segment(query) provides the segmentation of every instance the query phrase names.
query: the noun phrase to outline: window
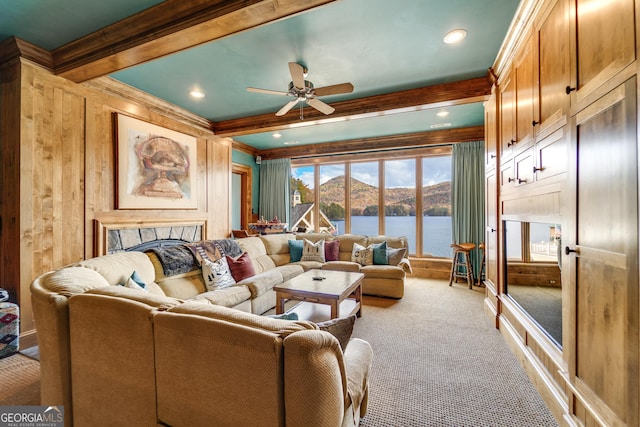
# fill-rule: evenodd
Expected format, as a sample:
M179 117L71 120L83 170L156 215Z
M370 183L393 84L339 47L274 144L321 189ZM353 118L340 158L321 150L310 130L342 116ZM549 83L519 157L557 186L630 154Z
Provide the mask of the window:
M384 182L384 212L385 224L384 233L388 235L397 236L407 236L408 240L410 253L416 253L416 158L396 160L388 160L384 162L385 179Z
M366 154L341 157L338 163L335 158L300 159L292 161L292 230L296 225L310 231L329 232L335 234L353 234L407 236L410 254L419 257L441 257L450 258L452 237L451 208L451 147L429 147L400 153Z
M364 163L355 163L351 164L350 200L351 206L351 233L356 234L375 235L379 234L379 216L378 212L379 198L379 183L378 162L368 162Z

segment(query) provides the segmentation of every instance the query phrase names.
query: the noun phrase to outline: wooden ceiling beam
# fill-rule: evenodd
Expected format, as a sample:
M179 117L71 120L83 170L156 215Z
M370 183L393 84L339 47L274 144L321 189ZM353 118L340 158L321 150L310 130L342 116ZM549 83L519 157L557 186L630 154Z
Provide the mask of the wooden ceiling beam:
M82 82L190 48L214 40L299 13L336 0L168 0L67 44L52 51L56 74L75 82Z
M388 136L357 139L335 142L285 147L281 148L260 150L259 154L264 159L291 158L299 158L349 154L365 152L370 153L378 151L417 148L438 145L484 140L484 125L472 127L430 131Z
M345 101L330 103L336 110L328 116L312 108L305 108L304 120L299 120L298 111L295 107L287 115L278 117L271 113L217 122L213 122L213 130L216 135L229 137L309 126L341 121L408 112L419 110L486 101L491 93L491 84L487 76L472 79L435 85Z

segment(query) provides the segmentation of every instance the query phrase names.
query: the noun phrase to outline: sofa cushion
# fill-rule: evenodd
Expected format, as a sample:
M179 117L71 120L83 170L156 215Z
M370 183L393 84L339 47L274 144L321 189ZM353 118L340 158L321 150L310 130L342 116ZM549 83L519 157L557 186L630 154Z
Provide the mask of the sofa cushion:
M262 272L237 283L239 284L246 285L251 292L251 297L255 298L271 290L275 285L283 282L283 277L279 270L275 268L274 269ZM275 306L275 301L273 303Z
M314 261L322 263L326 262L325 261L324 246L324 240L320 240L314 243L304 238L303 250L302 254L301 261Z
M373 265L373 246L366 247L354 242L352 251L351 260L353 262L359 263L359 264L364 266L369 265Z
M247 252L245 252L236 259L233 258L227 255L226 258L231 274L233 278L236 282L243 280L245 278L255 275L255 271L251 260Z
M325 262L334 261L339 261L340 240L325 241L324 245L325 255Z
M258 237L247 237L249 238L244 238L237 241L243 251L248 253L253 263L256 274L259 274L266 271L274 269L276 265L272 258L267 255L266 248L262 240Z
M301 260L303 249L304 241L302 240L289 240L288 242L290 253L290 262L297 262Z
M146 284L155 281L155 274L154 267L146 253L133 251L131 252L124 252L106 255L85 260L72 264L72 266L79 266L91 269L96 271L105 278L110 285L116 285L120 283L124 283L131 275L133 271L137 271L140 277Z
M44 277L42 284L43 288L48 290L68 297L78 293L83 293L89 290L101 287L106 287L110 286L106 279L96 271L87 268L79 267L68 267L52 272Z
M166 310L183 302L183 300L169 297L161 295L157 295L150 292L142 292L122 286L109 286L100 288L93 289L86 292L87 294L91 294L125 298L149 305L160 310Z
M284 282L289 280L301 274L305 271L303 267L299 264L288 264L277 267L276 266L276 270L282 275L282 281Z
M221 289L206 292L198 295L190 299L192 301L206 302L212 304L232 308L241 303L251 298L251 293L246 286L237 285Z
M365 274L365 277L370 278L378 278L399 279L403 279L405 276L405 271L401 268L396 266L384 265L369 265L362 267L361 272Z
M360 272L361 268L361 265L355 262L347 261L332 261L326 263L322 265L322 270L328 270L350 272Z
M200 302L186 301L184 303L171 308L169 312L188 314L193 314L215 319L221 320L274 333L284 337L296 331L309 330L315 330L319 328L313 322L276 319L244 312L217 305L207 305Z
M289 240L294 239L293 234L281 233L279 234L275 234L260 236L259 238L263 243L265 247L266 253L269 255L281 255L290 253Z
M236 283L232 276L225 256L215 261L211 261L205 258L202 259L202 273L205 283L205 285L210 292L218 289L222 289L227 287L232 286Z
M316 261L300 261L294 264L302 267L304 271L306 271L316 269L321 269L324 264L324 263Z

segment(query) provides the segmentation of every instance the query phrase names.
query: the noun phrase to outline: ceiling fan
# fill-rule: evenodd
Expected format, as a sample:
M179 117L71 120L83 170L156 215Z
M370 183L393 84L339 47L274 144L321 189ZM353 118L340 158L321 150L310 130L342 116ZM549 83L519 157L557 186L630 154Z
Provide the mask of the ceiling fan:
M284 115L300 102L305 102L310 106L327 115L332 113L336 110L329 105L319 100L317 97L321 96L351 93L355 87L350 83L344 83L317 88L314 88L313 83L305 79L308 70L301 65L293 62L288 63L292 80L289 84L287 92L247 87L247 91L252 92L294 97L294 99L289 102L276 113L276 117Z

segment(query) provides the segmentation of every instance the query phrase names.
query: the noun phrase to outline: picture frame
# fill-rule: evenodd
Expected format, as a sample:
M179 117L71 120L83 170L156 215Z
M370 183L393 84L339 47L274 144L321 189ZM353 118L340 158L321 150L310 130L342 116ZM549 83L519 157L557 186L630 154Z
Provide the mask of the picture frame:
M197 141L195 137L124 115L115 113L117 154L116 159L116 209L197 209Z

